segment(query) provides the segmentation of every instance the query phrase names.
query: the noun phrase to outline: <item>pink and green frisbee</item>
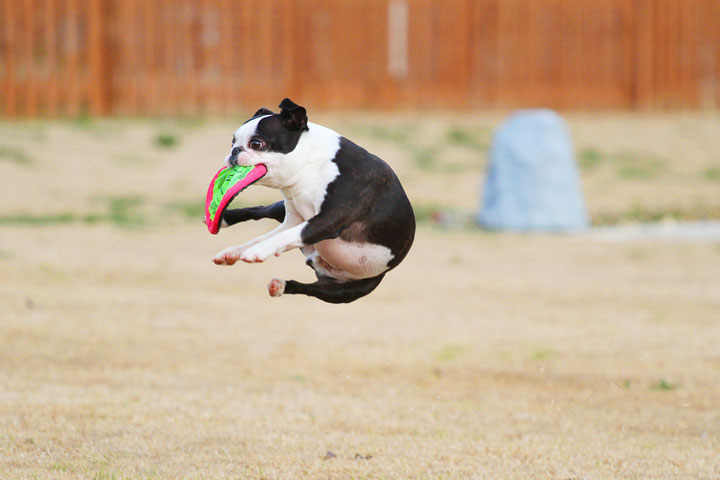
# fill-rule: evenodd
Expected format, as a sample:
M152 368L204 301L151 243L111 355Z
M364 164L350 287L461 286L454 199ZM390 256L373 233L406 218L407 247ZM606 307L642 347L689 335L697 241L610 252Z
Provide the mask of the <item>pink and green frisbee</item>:
M209 186L206 198L205 213L205 222L210 233L217 234L220 228L220 224L225 210L234 197L246 188L261 179L267 172L267 168L261 164L253 166L243 166L223 167L214 176Z

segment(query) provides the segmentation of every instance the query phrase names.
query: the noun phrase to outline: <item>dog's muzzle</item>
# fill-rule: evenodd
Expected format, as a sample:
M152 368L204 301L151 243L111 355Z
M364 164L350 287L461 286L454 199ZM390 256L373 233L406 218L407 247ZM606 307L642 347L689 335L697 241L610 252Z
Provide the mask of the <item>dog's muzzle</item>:
M244 148L240 147L235 147L233 148L232 148L229 160L229 164L234 167L234 166L238 166L238 162L237 158L240 153L244 151Z

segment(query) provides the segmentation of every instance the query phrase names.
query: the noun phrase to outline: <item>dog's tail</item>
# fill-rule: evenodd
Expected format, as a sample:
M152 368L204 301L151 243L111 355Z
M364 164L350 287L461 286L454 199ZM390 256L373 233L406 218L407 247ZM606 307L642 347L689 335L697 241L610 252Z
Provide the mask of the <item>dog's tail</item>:
M379 284L385 275L382 274L375 277L341 282L335 280L327 277L322 277L317 281L310 284L306 284L291 280L274 279L269 282L268 287L269 294L274 297L284 294L302 294L314 297L329 303L350 303L372 292Z

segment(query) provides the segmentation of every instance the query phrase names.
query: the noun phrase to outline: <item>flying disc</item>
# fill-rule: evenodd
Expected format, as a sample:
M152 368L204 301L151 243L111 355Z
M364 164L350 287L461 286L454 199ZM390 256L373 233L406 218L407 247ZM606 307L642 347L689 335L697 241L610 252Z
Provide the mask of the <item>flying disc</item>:
M219 230L223 214L227 206L232 200L237 195L243 190L263 177L267 172L267 168L261 164L253 166L243 166L223 167L216 173L211 182L207 192L205 210L205 222L210 233L217 234Z

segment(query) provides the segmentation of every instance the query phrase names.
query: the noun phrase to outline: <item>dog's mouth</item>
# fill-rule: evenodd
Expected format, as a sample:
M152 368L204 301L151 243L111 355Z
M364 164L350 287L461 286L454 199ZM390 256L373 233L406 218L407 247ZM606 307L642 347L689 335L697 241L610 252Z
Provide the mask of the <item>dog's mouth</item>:
M237 157L232 157L232 156L228 158L227 163L229 167L261 167L265 169L267 172L267 166L261 163L254 165L246 165L242 164L239 162Z

